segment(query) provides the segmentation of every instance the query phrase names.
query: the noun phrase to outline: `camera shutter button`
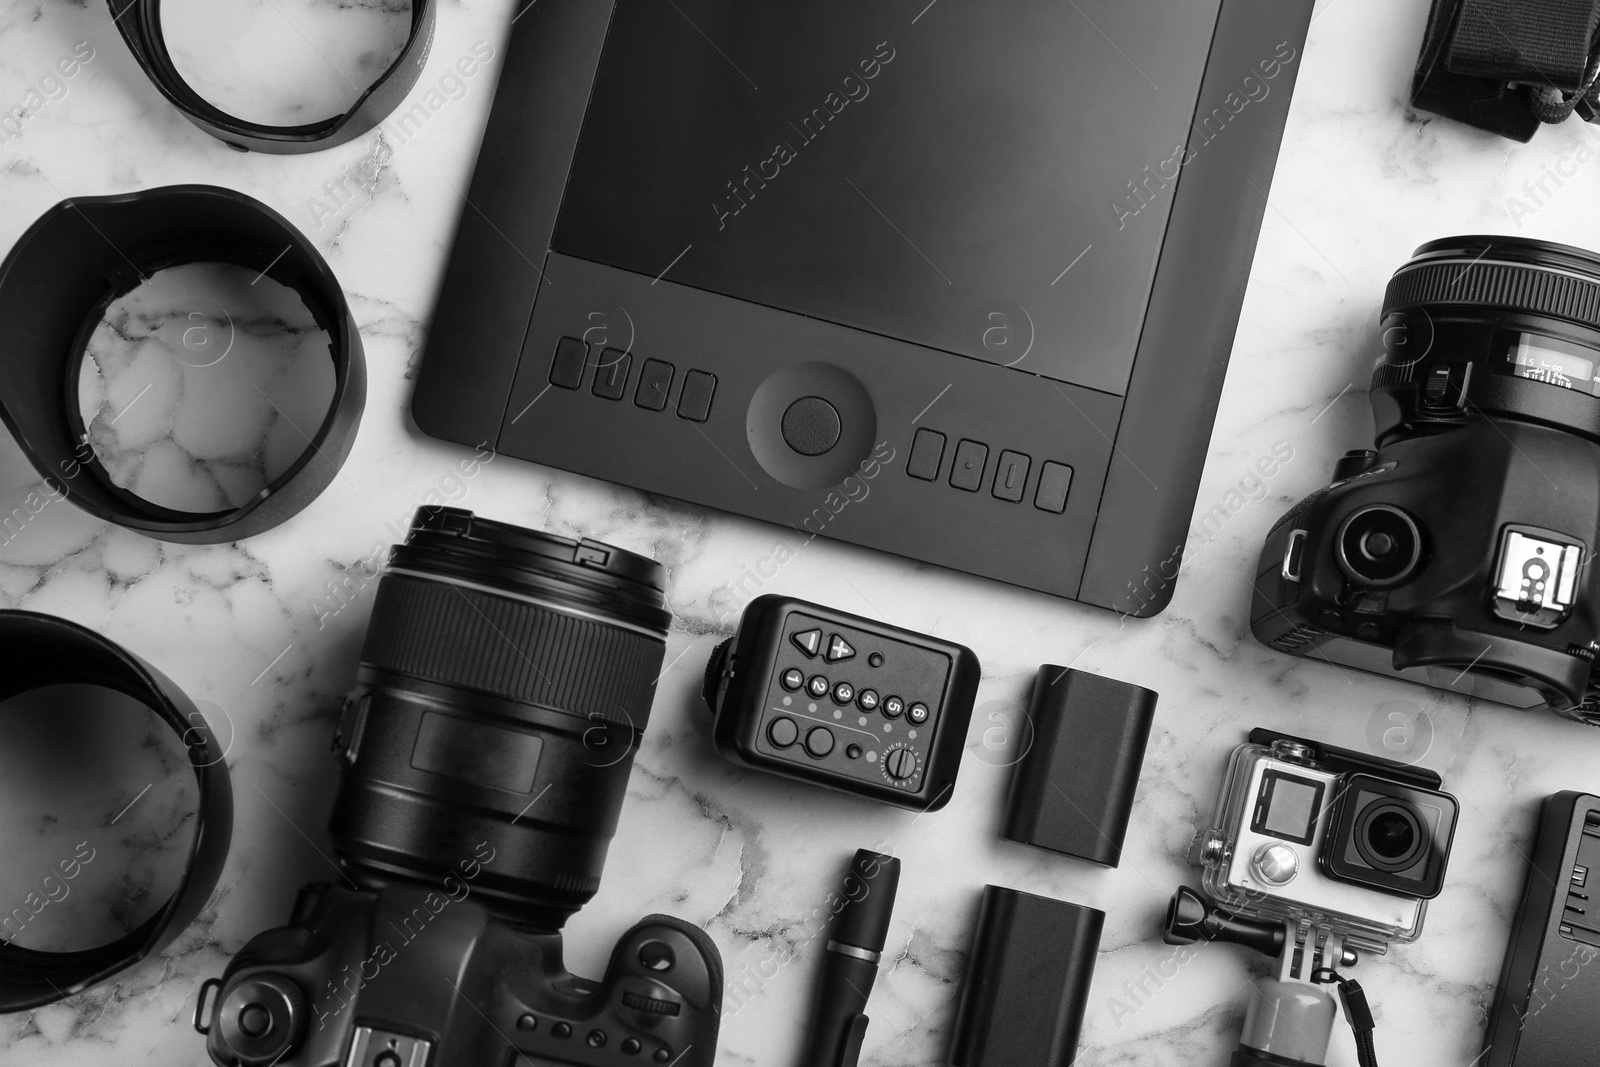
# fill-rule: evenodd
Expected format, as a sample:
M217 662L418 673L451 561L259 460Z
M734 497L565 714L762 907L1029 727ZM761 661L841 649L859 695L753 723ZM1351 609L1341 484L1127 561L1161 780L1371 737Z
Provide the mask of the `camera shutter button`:
M1294 849L1281 842L1262 844L1255 852L1251 861L1252 872L1262 881L1273 886L1283 886L1293 880L1298 871L1298 856Z

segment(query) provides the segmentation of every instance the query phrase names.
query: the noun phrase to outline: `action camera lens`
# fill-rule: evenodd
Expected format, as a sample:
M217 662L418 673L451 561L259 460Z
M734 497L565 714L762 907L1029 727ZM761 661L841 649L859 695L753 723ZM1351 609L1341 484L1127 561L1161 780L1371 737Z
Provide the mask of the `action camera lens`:
M1340 528L1336 541L1337 559L1342 571L1353 581L1368 587L1380 588L1400 584L1415 571L1422 557L1422 538L1418 526L1405 512L1393 506L1379 504L1361 508L1349 516Z
M1386 797L1372 803L1358 815L1354 838L1356 849L1364 861L1376 869L1393 873L1415 866L1426 845L1427 833L1417 812L1408 804L1390 797Z
M1397 811L1386 811L1375 818L1368 824L1368 844L1377 854L1391 860L1402 858L1413 850L1416 838L1416 828L1410 820Z

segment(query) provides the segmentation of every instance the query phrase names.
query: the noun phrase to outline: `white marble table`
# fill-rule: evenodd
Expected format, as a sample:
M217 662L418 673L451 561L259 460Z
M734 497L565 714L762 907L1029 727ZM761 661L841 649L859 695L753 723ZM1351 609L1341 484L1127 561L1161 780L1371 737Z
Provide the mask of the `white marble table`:
M0 1018L0 1059L9 1066L92 1067L205 1064L201 1039L187 1026L198 986L258 931L282 921L301 881L330 877L324 827L337 779L327 744L371 605L370 586L337 613L317 610L327 586L392 539L430 490L495 518L608 541L657 556L669 569L674 623L665 673L599 896L568 925L571 964L598 976L615 937L642 913L667 910L706 925L735 979L800 949L725 1019L718 1064L790 1065L819 947L804 927L854 847L881 844L904 858L905 872L863 1062L875 1067L943 1062L979 890L988 881L1089 904L1107 913L1080 1064L1224 1064L1240 1026L1250 964L1243 950L1211 949L1172 973L1158 930L1197 819L1207 818L1226 753L1258 724L1359 748L1395 706L1428 716L1434 735L1426 758L1463 802L1449 880L1420 941L1359 967L1376 1008L1381 1058L1413 1067L1467 1067L1477 1053L1541 797L1562 788L1600 791L1600 734L1541 714L1511 712L1273 654L1247 635L1248 586L1262 536L1284 508L1325 481L1335 456L1371 440L1366 383L1376 346L1375 311L1389 273L1423 240L1458 232L1518 233L1600 248L1600 128L1570 123L1521 146L1409 111L1404 102L1427 5L1423 0L1323 0L1311 31L1198 501L1239 504L1216 535L1190 552L1172 606L1154 621L1122 624L1111 614L849 547L816 541L766 585L962 641L983 655L980 713L1021 703L1039 662L1068 663L1156 688L1162 697L1121 868L1108 871L996 840L1007 772L970 752L951 807L924 819L734 769L713 753L698 695L702 664L726 627L730 580L774 551L774 529L503 458L459 478L464 450L420 436L407 414L416 363L517 0L447 0L421 93L459 56L489 56L408 143L379 145L376 133L329 152L293 157L236 154L194 129L156 95L129 57L102 4L0 0L0 106L29 112L0 142L0 249L57 200L189 181L233 186L273 206L310 234L344 284L366 341L371 390L360 435L340 483L289 524L240 544L192 548L149 541L52 502L0 547L0 606L53 613L90 624L158 665L231 727L237 818L232 852L213 902L162 957L63 1004ZM167 0L210 19L173 43L218 97L270 119L335 111L371 70L404 29L404 6L383 0ZM41 860L48 804L33 798L29 817L6 820L6 867ZM39 483L14 444L0 439L0 514L10 514ZM1293 455L1267 480L1251 477L1252 464L1275 451ZM40 80L85 40L73 78ZM1347 1030L1338 1030L1332 1064L1356 1062ZM182 810L175 793L150 818Z

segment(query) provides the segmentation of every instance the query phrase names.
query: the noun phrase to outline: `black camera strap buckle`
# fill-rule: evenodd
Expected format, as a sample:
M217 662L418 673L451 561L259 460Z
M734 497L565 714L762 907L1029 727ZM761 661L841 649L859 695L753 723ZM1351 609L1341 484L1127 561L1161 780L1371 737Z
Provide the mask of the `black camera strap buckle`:
M1433 0L1423 45L1413 81L1411 105L1525 143L1543 123L1561 123L1575 111L1588 122L1600 117L1600 0Z

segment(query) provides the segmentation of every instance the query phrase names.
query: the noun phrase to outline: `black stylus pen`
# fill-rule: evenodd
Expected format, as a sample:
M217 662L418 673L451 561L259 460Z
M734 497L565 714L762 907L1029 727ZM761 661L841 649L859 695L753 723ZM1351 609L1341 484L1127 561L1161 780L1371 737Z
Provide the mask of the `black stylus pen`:
M844 886L844 902L831 927L823 959L811 1024L806 1037L803 1067L856 1067L869 1019L863 1012L875 981L892 914L899 879L900 861L895 858L864 849L857 850Z

